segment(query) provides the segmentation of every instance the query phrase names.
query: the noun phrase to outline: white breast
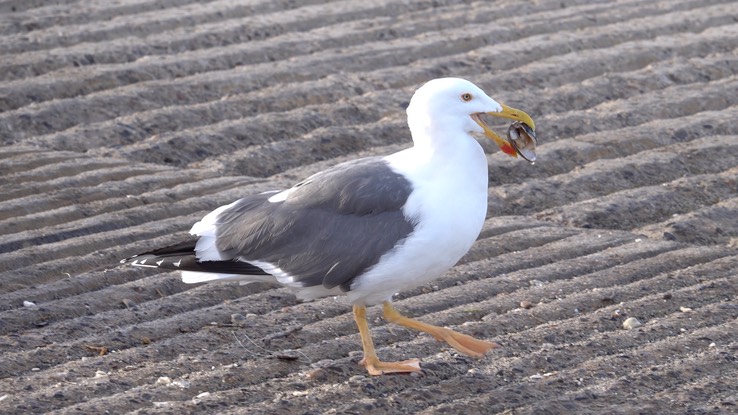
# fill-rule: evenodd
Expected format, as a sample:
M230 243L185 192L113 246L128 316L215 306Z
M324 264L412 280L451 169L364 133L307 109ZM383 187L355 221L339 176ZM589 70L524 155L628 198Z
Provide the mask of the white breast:
M406 216L418 221L416 228L405 241L380 259L379 263L357 279L348 295L352 303L376 304L390 299L395 293L421 285L436 278L453 266L469 249L477 238L485 220L487 208L487 163L485 155L477 142L470 138L454 145L453 151L430 153L413 148L391 155L386 158L394 170L405 175L413 182L414 190L403 209Z

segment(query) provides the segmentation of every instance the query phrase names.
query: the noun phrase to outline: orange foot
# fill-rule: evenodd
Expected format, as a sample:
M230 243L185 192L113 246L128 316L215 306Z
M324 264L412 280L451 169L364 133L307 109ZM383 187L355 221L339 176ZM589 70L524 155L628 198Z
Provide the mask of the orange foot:
M420 372L420 359L413 359L397 362L382 362L375 356L364 357L359 364L363 365L366 368L369 374L374 376L392 373L403 373Z
M478 339L452 330L447 328L438 327L438 330L430 331L430 333L438 340L443 341L458 351L467 355L478 358L483 357L489 350L501 347L499 344Z
M383 308L385 318L389 321L409 328L428 333L438 340L443 341L460 352L476 358L482 358L490 349L502 347L496 343L480 340L444 327L436 326L405 317L395 310L389 302L385 302Z

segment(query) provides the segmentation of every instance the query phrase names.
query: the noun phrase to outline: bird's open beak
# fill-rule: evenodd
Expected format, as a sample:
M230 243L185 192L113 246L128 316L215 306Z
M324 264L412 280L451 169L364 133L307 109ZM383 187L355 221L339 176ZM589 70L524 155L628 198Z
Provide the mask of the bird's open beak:
M535 162L535 147L536 143L535 128L535 124L531 117L523 111L508 106L501 103L502 111L497 112L477 113L471 115L472 119L484 129L484 134L498 145L503 152L515 158L519 154L528 161ZM511 137L509 130L507 140L502 138L490 128L482 118L483 115L487 115L514 120L525 125L518 128L513 128L519 123L514 123L512 127L515 137Z

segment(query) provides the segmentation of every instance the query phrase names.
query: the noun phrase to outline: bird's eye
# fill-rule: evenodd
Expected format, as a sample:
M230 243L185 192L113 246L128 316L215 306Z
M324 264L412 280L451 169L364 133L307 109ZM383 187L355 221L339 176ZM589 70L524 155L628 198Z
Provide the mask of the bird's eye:
M471 101L473 97L472 94L468 93L464 93L460 95L461 100L465 102L467 102Z

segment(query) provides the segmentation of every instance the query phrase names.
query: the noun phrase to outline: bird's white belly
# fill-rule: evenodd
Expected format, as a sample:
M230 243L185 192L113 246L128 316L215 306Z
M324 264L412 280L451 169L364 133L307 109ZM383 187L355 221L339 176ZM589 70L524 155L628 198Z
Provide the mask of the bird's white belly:
M469 249L477 238L485 220L487 208L487 170L486 159L482 153L475 163L464 166L461 172L455 170L453 175L438 175L434 180L422 181L408 200L405 211L418 220L416 228L403 242L381 258L378 264L357 279L347 294L350 302L369 305L389 300L395 293L422 285L438 277L454 265Z

